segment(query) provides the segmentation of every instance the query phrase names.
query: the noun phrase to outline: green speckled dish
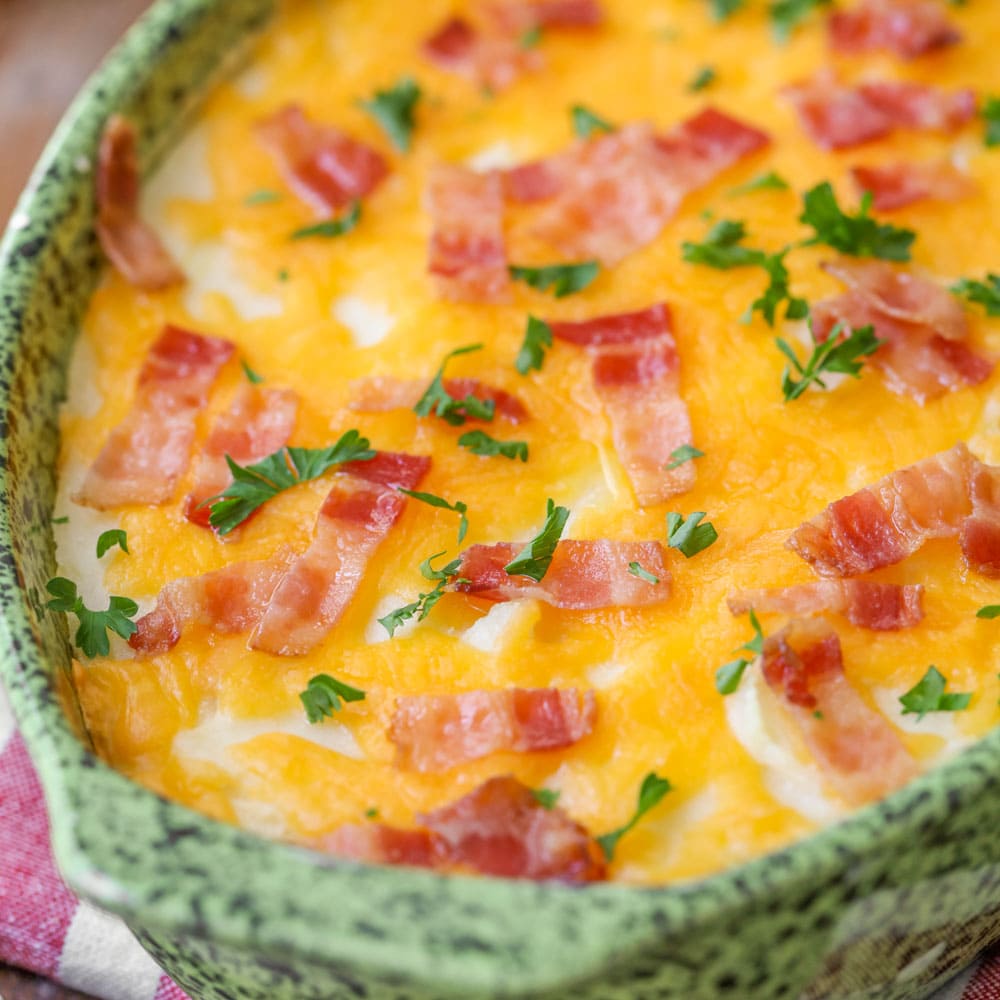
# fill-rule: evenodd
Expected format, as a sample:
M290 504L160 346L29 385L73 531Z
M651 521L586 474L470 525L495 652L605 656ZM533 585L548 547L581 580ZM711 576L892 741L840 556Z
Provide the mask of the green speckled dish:
M917 1000L928 995L1000 935L1000 730L894 796L801 844L701 882L657 890L601 885L583 889L341 864L213 822L131 783L98 760L82 738L71 685L66 625L42 610L40 595L55 566L49 523L55 489L58 412L71 345L101 264L92 229L93 201L90 168L105 117L120 110L142 125L144 163L152 165L224 66L220 55L241 51L272 14L272 0L162 0L121 45L83 92L42 159L0 248L0 650L0 670L46 791L57 859L68 882L81 896L122 915L154 957L193 997L250 1000L392 1000L542 996L603 1000L776 1000L780 999Z

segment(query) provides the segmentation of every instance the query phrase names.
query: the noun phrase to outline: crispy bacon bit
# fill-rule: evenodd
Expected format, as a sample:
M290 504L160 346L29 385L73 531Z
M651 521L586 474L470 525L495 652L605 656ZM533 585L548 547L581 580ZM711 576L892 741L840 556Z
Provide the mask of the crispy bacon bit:
M505 196L516 202L547 202L530 224L530 233L575 258L597 258L610 266L654 240L673 216L685 195L708 184L720 173L744 157L767 145L770 139L762 132L710 107L664 135L657 135L647 123L629 124L613 132L578 142L566 152L504 172Z
M467 21L454 16L423 44L422 51L426 58L440 69L460 76L479 86L498 91L506 89L525 73L539 69L544 64L541 55L535 49L527 49L521 44L518 34L502 30L479 30Z
M130 284L148 291L160 290L184 282L184 276L163 246L158 237L139 216L139 191L140 179L136 151L136 132L132 124L121 115L114 115L108 120L101 138L96 176L97 215L95 229L103 251L116 269Z
M429 469L430 459L422 456L392 455L371 470L365 467L378 461L352 463L347 475L339 475L318 514L314 537L307 550L297 557L272 595L264 615L250 639L249 647L278 655L303 655L320 643L340 618L356 589L374 552L402 513L406 500L394 487L415 488ZM385 475L393 480L390 486L382 481Z
M928 163L894 163L877 166L857 166L851 169L852 176L860 192L871 192L873 208L880 211L893 211L923 200L932 200L952 201L961 199L975 190L975 183L947 159Z
M673 451L693 440L689 414L680 392L679 359L672 333L669 307L661 302L642 311L602 317L580 322L550 322L555 337L594 350L593 379L596 392L610 420L616 451L627 472L641 506L653 505L692 488L696 474L693 463L687 462L670 471L665 468Z
M452 301L501 302L508 298L509 276L503 229L503 203L501 181L497 173L478 173L462 166L441 164L432 169L428 183L427 202L433 226L429 249L429 271L435 277L439 295Z
M188 467L196 417L206 403L209 391L223 366L236 349L230 341L206 336L167 325L151 348L140 372L136 393L130 412L113 431L88 472L74 502L102 510L129 504L161 504L171 500L178 480Z
M970 453L964 443L892 473L876 483L829 505L820 515L796 529L786 544L824 577L855 576L903 561L931 539L960 536L963 552L971 568L989 577L1000 576L1000 547L996 546L1000 533L993 528L1000 518L1000 468L986 465Z
M837 52L856 54L877 50L887 50L909 60L957 43L962 35L949 21L945 10L938 0L865 0L850 10L831 12L828 23L830 43Z
M816 144L828 149L850 148L884 137L897 128L932 131L955 131L976 115L976 98L971 90L948 92L923 84L893 81L872 81L855 88L841 84L832 72L820 72L810 80L785 87L783 91L795 108L805 129Z
M510 775L491 779L469 794L420 818L427 828L447 845L450 864L454 867L500 877L581 882L600 880L605 877L605 866L598 846L585 829L559 808L545 809L529 789Z
M130 646L140 655L154 655L166 652L176 645L186 627L200 624L222 634L236 634L248 631L259 621L275 588L286 572L291 558L290 552L284 551L265 561L237 563L216 571L199 576L182 578L167 584L159 593L154 609L136 622L137 630L129 639Z
M358 861L396 865L405 865L433 868L443 865L447 855L447 847L439 837L425 829L404 829L378 823L344 825L312 843L317 850Z
M805 615L829 612L841 614L856 626L877 631L892 631L916 626L923 618L923 587L919 585L884 584L858 580L827 580L814 583L771 589L750 589L731 593L727 601L730 611L735 615L750 612L775 613L798 617Z
M388 376L375 376L356 380L353 385L356 396L351 403L351 409L363 413L387 412L398 409L412 409L427 389L427 381L398 379ZM495 405L495 415L514 423L519 423L528 418L529 414L520 399L503 389L469 378L443 379L444 389L454 398L463 399L470 395L480 400L492 400Z
M226 461L227 455L241 465L251 464L273 453L286 444L294 425L298 404L298 396L291 390L264 388L253 385L242 388L226 411L218 416L207 439L196 468L194 488L185 503L185 514L188 520L203 527L210 528L210 508L205 501L223 492L233 480Z
M783 698L794 724L828 779L847 800L858 805L883 797L917 775L919 769L895 731L879 713L869 707L845 676L839 637L824 622L795 622L781 632L765 639L761 661L763 675L772 692Z
M592 28L600 26L603 21L603 12L597 0L500 0L489 5L486 13L499 30L517 37L534 28Z
M993 363L973 352L965 343L969 330L966 316L959 302L945 290L928 280L880 261L841 261L822 265L827 271L850 288L845 294L815 304L812 315L814 331L818 340L824 341L838 321L853 329L872 324L877 336L886 342L872 356L872 362L884 372L889 388L898 393L909 395L921 403L952 391L982 382L992 373Z
M260 141L276 161L286 180L298 196L323 212L335 211L371 193L389 173L389 165L380 153L331 126L318 125L309 119L298 105L290 104L256 125L256 132Z
M495 601L534 599L565 609L592 609L612 607L641 607L665 602L670 596L670 574L666 564L663 546L658 542L629 542L610 540L563 540L558 543L551 564L542 581L537 583L527 576L508 576L504 567L514 559L522 547L514 542L472 546L463 553L458 576L471 582L455 585L458 591ZM660 581L653 585L629 573L628 566L634 560Z
M558 749L570 746L592 732L596 713L594 692L581 693L575 689L512 689L491 691L480 690L456 695L416 695L397 699L389 736L396 748L398 766L425 772L443 771L462 763L503 751L523 753Z

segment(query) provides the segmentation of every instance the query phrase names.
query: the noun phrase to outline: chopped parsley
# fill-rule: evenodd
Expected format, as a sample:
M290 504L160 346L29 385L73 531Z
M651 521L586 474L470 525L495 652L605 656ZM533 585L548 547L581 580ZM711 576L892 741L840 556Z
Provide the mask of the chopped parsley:
M709 0L711 11L714 18L719 21L725 20L744 6L744 0Z
M1000 274L989 272L985 281L963 279L952 286L950 290L970 302L982 305L989 316L1000 316Z
M547 323L533 316L528 315L524 338L515 361L515 368L522 375L527 375L530 370L541 370L547 349L553 346L553 337L551 329Z
M442 551L432 555L421 563L420 571L424 578L437 583L431 591L418 594L417 600L393 611L388 615L378 620L388 633L390 637L394 636L395 631L407 621L416 617L417 621L423 621L444 594L447 586L450 582L469 582L456 576L461 563L461 558L457 558L438 570L432 567L433 560L446 553Z
M541 25L537 24L523 31L518 42L521 49L528 50L538 47L542 40L543 34Z
M290 239L297 240L314 237L332 238L347 234L356 228L361 218L361 200L354 200L348 209L342 216L300 228L292 232Z
M615 830L595 838L607 861L612 862L619 839L633 829L642 817L660 803L667 793L673 789L669 779L660 777L653 771L645 776L639 791L636 809L628 822Z
M728 195L735 197L763 190L775 190L784 191L789 189L790 185L777 172L772 171L759 175L749 181L730 190Z
M410 149L411 139L415 126L415 111L421 96L421 90L416 81L409 77L405 77L389 90L377 91L372 99L361 102L361 106L371 115L386 134L397 150L405 152Z
M365 700L365 692L342 682L325 673L321 673L310 678L305 691L301 692L299 696L305 708L309 723L319 723L326 717L331 717L342 708L342 702L352 702Z
M725 664L716 671L715 678L716 691L725 696L734 693L738 688L746 669L753 660L745 657L740 657ZM761 655L763 651L764 636L755 612L751 609L749 616L751 624L755 633L753 639L738 648L735 653L749 652L755 657Z
M467 506L463 501L458 501L453 504L441 497L430 493L414 491L397 486L397 491L433 507L450 510L459 514L459 524L457 542L461 543L464 539L468 529Z
M251 193L244 198L244 205L250 206L273 203L281 200L281 193L267 189L262 189Z
M240 363L245 376L250 383L255 385L263 382L264 378L252 369L245 359L241 359Z
M552 810L557 804L561 794L561 791L545 788L540 788L536 789L531 789L531 794L542 807L547 810Z
M689 83L687 88L689 92L697 92L706 89L714 83L717 78L717 74L714 68L706 65L699 70Z
M108 609L104 611L93 611L86 608L74 582L62 577L56 577L49 580L46 586L53 599L47 602L46 607L53 611L71 613L77 617L79 625L74 638L74 644L89 658L109 655L110 647L107 631L111 631L126 640L138 630L133 618L138 612L138 606L134 600L120 596L110 596Z
M793 349L783 338L776 338L776 345L788 359L801 378L796 382L789 367L785 368L782 378L782 391L786 402L798 399L813 383L823 389L827 388L822 378L823 374L840 373L860 378L864 358L874 353L883 342L876 338L873 327L869 325L853 330L841 341L842 324L837 324L823 343L817 343L810 327L814 347L804 366Z
M504 569L508 575L523 575L540 582L547 572L552 560L556 548L570 514L569 508L555 505L551 497L547 502L546 519L542 529Z
M976 613L976 618L992 620L1000 616L1000 605L988 605L980 608Z
M759 311L768 324L773 328L778 308L785 302L785 318L789 320L800 320L809 315L809 306L806 300L792 295L789 286L789 273L784 263L789 247L779 253L764 255L759 263L769 277L769 284L760 297L753 302L743 319L747 322L754 311Z
M674 449L671 453L670 457L671 461L664 466L665 471L669 471L675 469L687 462L704 456L705 453L689 444L686 444Z
M234 481L221 493L204 501L203 505L210 505L210 523L220 536L228 534L241 524L262 505L280 493L303 482L318 478L334 466L351 461L366 461L375 458L376 452L370 449L368 440L353 429L344 433L336 443L326 448L309 449L293 447L284 447L260 461L247 466L240 466L227 455L226 460Z
M453 357L481 350L484 345L480 343L457 348L446 355L427 389L413 408L418 416L425 417L433 414L443 419L452 426L462 426L469 417L489 421L494 417L495 405L492 400L481 400L470 393L463 399L457 399L449 394L443 383L443 374L448 361Z
M786 41L795 27L812 13L821 7L829 6L832 0L772 0L768 10L775 36L781 41Z
M126 531L122 529L110 529L101 533L96 544L96 550L97 558L101 558L108 551L117 544L122 551L128 554L127 535Z
M675 512L671 512L666 515L667 535L667 542L669 546L680 551L686 558L690 558L714 544L718 537L717 531L710 522L701 523L706 515L706 512L695 512L687 517Z
M652 585L656 585L660 582L659 578L645 569L637 561L633 561L628 564L628 572L632 575Z
M985 146L990 147L1000 146L1000 97L991 97L985 100L980 113L985 123Z
M377 819L379 816L379 811L377 807L370 807L365 810L364 816L368 819Z
M947 681L934 665L931 665L921 680L911 689L898 699L903 706L902 714L917 714L921 722L927 713L941 711L959 711L967 709L972 699L972 693L945 693Z
M69 516L62 516L60 517L56 517L51 519L51 524L54 525L69 524Z
M458 439L458 445L477 455L489 457L505 457L512 460L520 460L527 463L528 458L528 445L526 441L516 440L498 440L482 430L474 430L463 433Z
M573 128L576 135L581 138L586 139L595 133L609 133L614 131L614 125L594 113L582 105L572 105L571 113Z
M519 280L540 291L546 291L551 288L557 299L583 290L594 281L600 270L600 264L595 260L538 267L512 266L508 269L513 279Z
M825 244L847 255L863 258L867 257L902 262L910 260L910 249L917 235L914 231L880 223L869 215L873 197L870 192L864 192L857 215L843 213L830 182L822 182L803 195L803 212L799 220L812 228L817 234L803 245Z

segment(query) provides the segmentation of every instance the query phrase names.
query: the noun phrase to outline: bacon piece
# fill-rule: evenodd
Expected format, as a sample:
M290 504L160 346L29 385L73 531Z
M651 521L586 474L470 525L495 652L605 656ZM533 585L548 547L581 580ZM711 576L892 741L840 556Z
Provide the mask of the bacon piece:
M456 584L456 590L494 601L536 599L563 609L592 609L612 607L642 607L664 602L669 598L671 577L666 565L664 547L657 541L629 542L604 540L563 540L558 543L551 564L542 581L537 583L529 577L507 574L504 567L514 559L523 546L516 543L500 543L470 546L462 555L458 576L471 582ZM651 584L629 573L628 565L634 561L660 580L658 584Z
M957 43L961 40L961 33L949 22L945 9L937 0L864 0L851 10L831 12L828 22L830 44L835 51L848 54L857 54L877 50L888 50L903 58L912 59Z
M139 216L139 195L140 179L136 151L136 134L134 126L122 116L114 115L107 121L100 143L96 176L97 217L95 223L96 234L104 252L115 268L130 284L147 291L161 290L184 281L184 276L170 256L155 233Z
M798 616L827 612L842 614L856 626L877 631L893 631L916 626L923 618L923 587L919 585L902 585L856 580L828 580L813 583L773 589L750 589L731 593L727 600L730 611L735 615L753 611Z
M526 32L534 28L592 28L600 26L603 21L603 12L597 0L501 0L487 7L487 16L500 31L519 38Z
M832 72L821 72L812 78L783 88L783 92L795 107L804 128L819 146L829 149L849 148L882 138L898 128L929 131L955 131L976 115L976 98L971 90L947 92L929 85L896 81L871 81L856 88L843 85Z
M893 211L923 200L955 201L975 191L975 183L947 159L929 163L909 163L901 162L875 166L856 166L850 170L859 192L871 192L873 208L880 211Z
M430 467L430 459L422 456L392 455L371 470L368 462L351 463L351 470L337 477L318 515L313 539L306 551L297 557L272 595L263 617L250 638L249 647L278 655L304 655L321 642L341 617L360 581L374 552L402 513L406 500L396 489L398 485L414 490ZM385 475L393 480L390 485L381 481Z
M674 449L691 442L693 435L686 404L680 394L679 359L671 328L671 316L668 305L661 303L637 312L607 316L580 322L553 322L549 324L555 337L594 350L592 374L595 390L611 423L616 450L627 472L641 506L653 505L692 488L696 474L693 463L687 462L670 471L665 468Z
M423 395L428 385L427 381L397 379L390 376L375 376L356 380L352 386L356 395L350 405L352 410L364 413L387 412L398 409L412 409ZM444 389L454 398L463 399L470 395L482 401L490 400L494 402L496 415L516 424L528 418L529 414L521 400L503 389L469 378L443 379Z
M290 104L256 125L256 133L259 140L276 161L286 180L298 196L323 212L335 211L371 193L389 173L388 163L380 153L332 126L318 125L309 119L298 105Z
M192 625L203 625L221 634L236 634L248 631L259 621L275 588L286 572L292 555L284 550L268 560L237 563L203 575L183 578L168 583L160 592L153 610L136 621L137 631L129 638L129 645L140 655L154 655L166 652L177 644L185 628Z
M710 183L720 172L769 143L768 135L710 107L664 135L657 135L647 123L630 124L610 133L577 142L569 151L504 172L505 195L513 201L547 201L530 226L530 233L575 258L597 258L610 266L655 239L675 213L685 195Z
M490 691L480 690L454 695L420 695L397 698L389 736L396 748L396 762L398 766L424 772L444 771L457 765L502 751L523 753L559 749L574 744L592 731L596 714L596 702L593 692L581 693L577 689L510 689Z
M993 363L972 351L964 342L970 329L960 302L933 282L880 261L841 261L823 264L825 270L850 288L845 294L817 303L813 310L813 329L818 340L825 340L839 321L853 330L870 324L879 338L886 341L871 357L872 362L884 372L889 388L898 393L909 395L921 403L952 391L982 382L992 373Z
M136 393L129 413L113 431L88 472L74 502L101 510L129 504L161 504L171 500L178 479L187 470L198 412L205 406L209 391L220 371L236 348L229 340L206 336L168 324L150 349L139 375Z
M419 818L429 830L445 841L451 865L494 876L569 882L586 882L604 879L606 873L604 861L598 846L585 829L559 808L545 809L530 790L510 775L491 779L469 794Z
M1000 518L1000 468L986 465L970 453L964 443L890 474L872 485L830 504L821 514L797 528L786 544L824 577L855 576L898 563L921 548L927 540L960 536L963 552L972 569L987 576L1000 576L1000 559L994 560L994 544L999 534L992 527Z
M298 396L292 390L265 388L251 384L242 388L226 411L218 416L206 441L196 468L194 488L185 503L185 515L190 522L209 528L210 506L201 504L225 490L233 482L226 460L227 455L239 464L244 465L259 461L285 445L294 425L298 404Z
M432 169L428 182L427 203L433 226L429 249L429 271L435 278L438 291L442 298L463 302L502 302L508 298L509 276L503 230L503 203L501 181L496 172L479 173L458 165L440 164Z
M343 825L331 833L317 839L311 845L317 850L358 861L396 865L405 865L433 868L443 865L447 855L447 847L443 840L426 829L404 829L378 823Z
M525 73L537 70L543 65L542 57L536 50L525 48L520 42L518 35L496 30L479 30L463 18L453 17L423 43L422 50L425 57L440 69L458 75L481 87L496 91L505 90Z
M770 689L784 701L792 722L833 786L853 804L858 805L884 797L917 775L919 768L902 741L884 717L869 706L845 676L839 637L824 622L794 622L786 629L765 639L761 661L763 675Z

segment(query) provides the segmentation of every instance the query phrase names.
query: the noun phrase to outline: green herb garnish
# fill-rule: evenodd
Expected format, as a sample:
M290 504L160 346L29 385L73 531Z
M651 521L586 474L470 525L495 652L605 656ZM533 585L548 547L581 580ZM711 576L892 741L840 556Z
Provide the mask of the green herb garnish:
M752 303L743 320L748 322L754 311L759 311L770 327L774 325L778 308L786 302L784 317L788 320L800 320L809 316L809 306L806 300L792 295L789 284L790 275L784 263L789 247L779 253L763 255L759 263L769 277L769 283L762 295Z
M420 571L424 578L436 582L436 586L429 592L419 594L416 601L395 610L388 615L378 620L388 633L390 637L394 636L395 631L407 621L415 617L419 621L424 620L443 595L449 582L469 582L456 576L461 563L461 558L457 558L439 570L434 569L432 564L433 560L446 553L442 551L434 554L421 563Z
M600 270L600 265L595 259L576 263L553 265L539 267L511 266L508 271L515 280L519 280L540 291L546 291L551 288L557 299L583 290L594 281Z
M775 36L781 41L786 41L795 27L812 13L822 7L829 6L832 0L773 0L769 9L769 13Z
M711 11L713 16L718 22L726 19L742 8L744 4L744 0L709 0Z
M980 608L976 613L976 618L991 620L1000 617L1000 605L988 605Z
M633 561L628 564L628 572L632 575L652 585L656 585L660 582L659 578L644 568L637 561Z
M884 342L876 338L873 327L869 325L853 330L843 341L839 337L844 325L838 323L824 342L818 344L810 327L814 347L804 366L799 360L793 348L784 339L776 338L776 345L788 359L801 378L796 382L789 367L785 368L782 378L782 391L786 402L796 399L814 384L826 390L822 375L832 373L843 373L859 379L864 358L873 354Z
M524 338L515 361L515 368L522 375L527 375L530 370L541 370L547 349L553 346L553 334L548 324L541 320L529 315L527 321Z
M505 457L512 460L528 461L528 442L520 440L498 440L482 430L474 430L463 433L458 439L457 444L476 455L488 457Z
M132 599L111 595L107 611L93 611L86 608L74 582L62 577L56 577L49 580L46 586L53 599L47 602L46 607L53 611L71 613L77 617L79 625L74 638L74 644L89 658L109 655L110 647L107 631L111 631L126 640L137 631L136 623L130 619L138 613L138 605Z
M1000 146L1000 97L989 97L984 102L980 113L985 123L985 146L990 147Z
M716 671L715 682L717 691L724 696L734 693L738 688L746 669L753 660L744 657L740 657L725 664ZM735 652L750 652L756 657L763 653L764 636L755 612L751 609L749 615L750 621L755 633L753 639L738 648Z
M720 220L711 227L705 239L700 243L685 241L682 245L682 257L685 261L722 270L739 267L760 265L766 255L763 251L741 245L746 235L744 222L732 220Z
M667 542L669 546L680 551L686 558L690 558L712 545L718 539L718 533L710 522L701 523L706 514L705 512L694 512L686 518L679 513L671 512L666 515L667 533Z
M449 510L458 513L460 518L458 531L457 542L461 543L464 539L468 529L467 506L464 502L458 501L453 504L441 497L430 493L414 491L397 486L397 491L433 507Z
M963 279L952 286L950 290L968 301L983 306L988 316L1000 316L1000 274L989 272L986 277L986 281Z
M370 442L353 429L344 433L334 445L326 448L310 449L291 447L284 447L260 461L247 466L240 466L227 455L226 460L234 480L223 492L203 502L201 506L210 505L210 523L220 536L230 533L266 502L285 490L304 482L317 478L335 466L346 462L372 460L377 453L369 448Z
M51 524L56 525L69 524L69 516L59 516L51 519Z
M919 714L918 722L922 720L927 713L941 711L959 711L968 708L972 698L972 693L945 693L947 681L934 665L931 665L921 680L911 689L898 699L903 706L902 714Z
M372 99L361 102L361 106L369 112L386 134L396 149L405 152L409 150L415 125L415 111L421 96L421 88L411 77L402 78L391 90L377 91Z
M541 25L537 24L523 31L519 39L519 45L522 50L529 50L538 47L542 40L543 34Z
M319 723L326 717L331 717L342 708L342 702L353 702L365 700L365 692L339 681L328 674L323 673L311 677L307 683L307 689L299 694L310 723Z
M531 789L531 794L542 807L547 810L552 810L556 806L561 794L561 791L544 788Z
M495 405L492 400L481 400L470 393L465 398L460 400L450 395L443 385L443 374L448 361L453 357L481 350L484 346L480 343L457 348L446 355L427 389L414 407L414 411L421 417L429 416L432 412L452 426L460 426L471 418L489 421L494 417Z
M628 822L614 831L595 838L608 862L612 861L618 843L622 836L631 831L643 816L660 803L672 787L668 779L659 777L654 771L645 776L639 791L636 809Z
M101 558L108 551L117 544L122 551L128 554L127 535L126 531L122 529L110 529L101 533L96 544L96 550L97 558Z
M777 172L772 171L760 175L743 184L729 190L729 196L735 197L763 190L788 190L790 186Z
M297 240L314 237L332 238L347 234L356 228L361 218L361 200L354 200L346 213L339 217L297 229L289 236L293 240Z
M250 383L255 385L263 382L265 379L251 368L245 359L241 359L240 363L245 376Z
M671 453L670 458L672 460L663 467L667 471L672 470L687 462L704 456L705 453L689 444L686 444L674 449Z
M275 191L266 189L262 189L251 193L244 198L244 205L250 206L273 203L281 200L281 194Z
M692 79L687 88L691 92L698 92L707 88L716 81L717 75L715 69L709 66L705 66L700 69Z
M550 566L556 548L570 514L569 508L555 505L551 497L547 502L546 519L541 530L504 569L508 575L523 575L540 582Z
M614 126L609 122L601 118L587 108L581 105L573 105L571 109L572 122L574 131L577 136L585 139L596 133L609 133L614 131Z

